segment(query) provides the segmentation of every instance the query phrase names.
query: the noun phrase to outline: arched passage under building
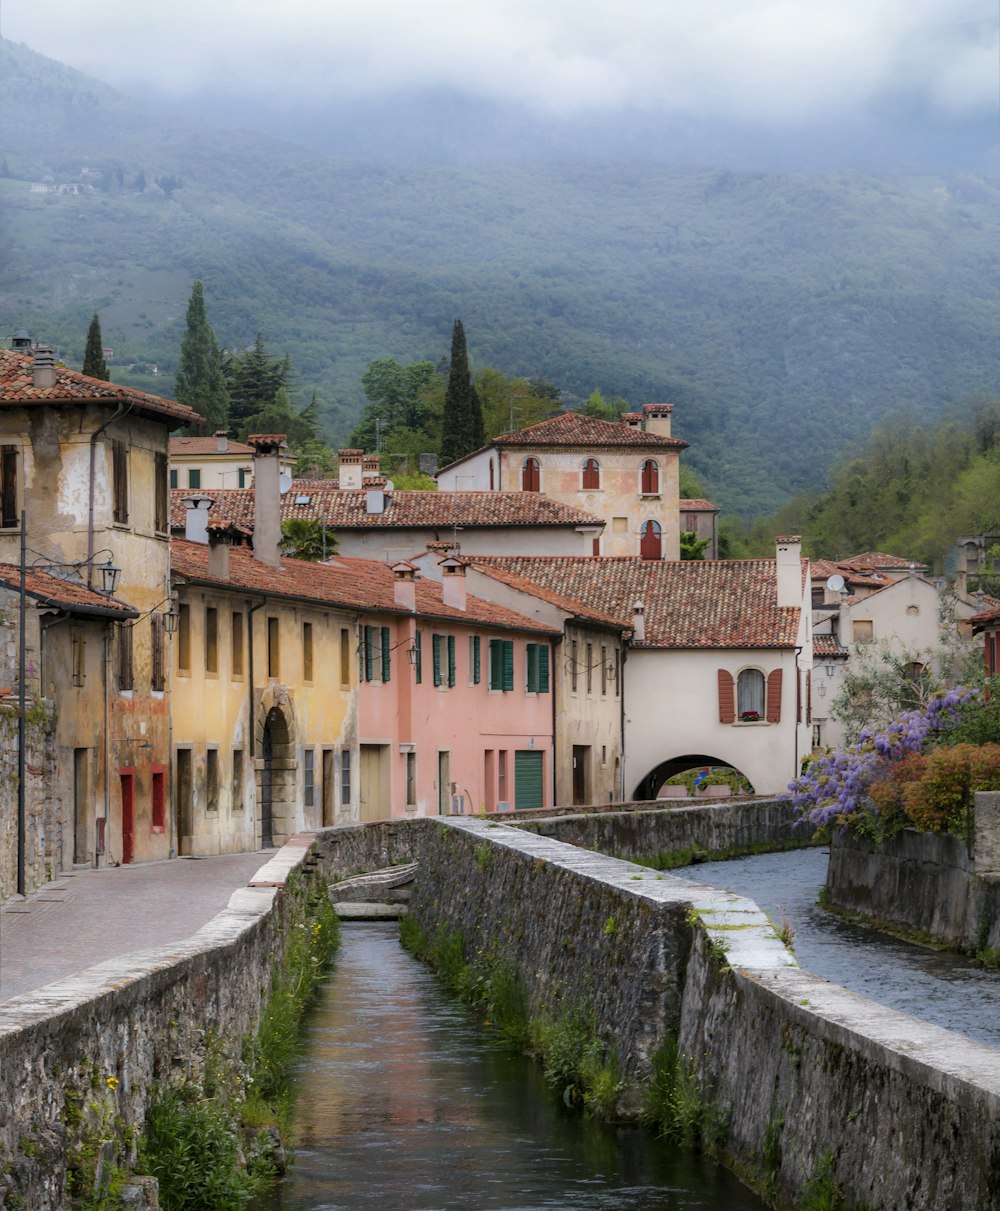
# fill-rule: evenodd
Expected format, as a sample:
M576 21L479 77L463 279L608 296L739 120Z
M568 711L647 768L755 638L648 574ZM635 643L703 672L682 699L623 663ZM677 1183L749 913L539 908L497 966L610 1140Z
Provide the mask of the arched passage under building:
M674 776L695 769L726 770L743 778L747 777L741 771L722 758L706 754L685 754L661 762L639 781L633 792L633 799L639 801L654 800L665 783Z
M276 844L282 844L294 830L291 826L295 810L295 792L296 764L294 758L294 748L287 719L281 707L272 705L265 716L261 741L261 759L259 773L259 790L261 841L261 848L271 848Z

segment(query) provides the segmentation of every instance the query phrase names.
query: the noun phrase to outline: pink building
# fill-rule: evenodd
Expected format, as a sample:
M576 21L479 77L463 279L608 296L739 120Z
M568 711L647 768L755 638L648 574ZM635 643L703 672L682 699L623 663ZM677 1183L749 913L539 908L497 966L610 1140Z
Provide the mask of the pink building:
M361 819L506 811L519 807L545 807L553 805L553 694L554 644L560 632L510 610L466 594L464 567L456 560L443 561L441 583L421 578L415 566L404 562L382 572L393 579L383 601L363 614L359 628L360 697L359 711Z

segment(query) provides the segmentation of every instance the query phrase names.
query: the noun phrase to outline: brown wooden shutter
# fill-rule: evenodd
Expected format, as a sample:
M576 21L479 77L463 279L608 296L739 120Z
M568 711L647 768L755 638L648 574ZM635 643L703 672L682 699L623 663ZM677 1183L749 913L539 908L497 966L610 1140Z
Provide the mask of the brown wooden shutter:
M735 683L732 674L724 669L717 669L718 680L719 722L725 724L731 724L735 722Z
M775 669L767 676L766 699L766 718L769 723L779 723L781 718L782 669Z
M812 721L811 688L811 670L806 672L806 723L811 725Z

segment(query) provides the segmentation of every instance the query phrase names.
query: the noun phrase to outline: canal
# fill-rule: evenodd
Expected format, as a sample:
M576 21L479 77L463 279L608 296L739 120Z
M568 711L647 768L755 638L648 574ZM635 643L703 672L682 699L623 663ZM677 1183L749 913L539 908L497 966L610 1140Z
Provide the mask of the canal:
M726 889L754 900L779 926L786 920L794 931L793 948L800 967L870 999L993 1046L1000 1046L1000 972L980 967L962 955L921 947L846 921L818 906L817 900L826 877L828 851L812 848L696 865L671 872L683 878Z
M760 1211L765 1205L718 1166L638 1128L601 1125L565 1109L544 1082L537 1064L504 1048L467 1008L443 991L431 973L402 950L394 924L351 924L343 926L341 952L307 1026L296 1107L297 1149L291 1172L255 1211L527 1211L552 1207L570 1211Z

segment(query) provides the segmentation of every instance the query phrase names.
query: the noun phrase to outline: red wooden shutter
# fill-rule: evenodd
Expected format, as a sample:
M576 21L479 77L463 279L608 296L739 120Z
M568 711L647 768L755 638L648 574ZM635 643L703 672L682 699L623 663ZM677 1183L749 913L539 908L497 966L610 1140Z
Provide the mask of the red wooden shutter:
M725 724L731 724L735 722L735 683L732 674L724 669L719 669L717 673L718 677L719 722Z
M779 723L781 718L782 669L775 669L767 676L766 699L766 718L769 723Z

